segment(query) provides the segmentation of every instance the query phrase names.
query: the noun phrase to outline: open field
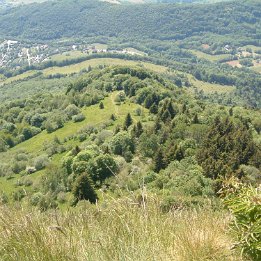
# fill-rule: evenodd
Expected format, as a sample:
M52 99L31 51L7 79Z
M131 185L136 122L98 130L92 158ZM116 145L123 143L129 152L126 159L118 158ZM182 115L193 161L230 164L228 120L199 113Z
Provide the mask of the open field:
M191 53L197 56L197 57L201 59L205 59L210 61L212 62L216 62L222 59L227 58L231 55L227 54L214 55L206 54L206 53L196 50L190 50Z
M83 53L80 51L70 51L68 52L64 52L64 53L51 56L50 59L52 61L60 62L66 60L84 57L87 57L88 55Z
M250 68L257 72L261 73L261 66L257 66L256 67L252 67Z
M44 142L50 142L56 137L62 140L67 137L76 133L80 129L85 126L90 125L97 125L105 122L110 119L111 114L115 114L118 118L114 123L115 125L122 123L127 113L130 112L134 112L140 105L132 103L127 102L120 105L115 105L113 99L114 101L115 92L109 97L105 98L103 102L105 109L100 111L99 104L88 107L82 109L82 113L84 114L86 118L84 121L75 123L71 121L66 123L63 128L57 130L49 134L45 131L44 131L28 140L21 143L16 146L5 153L0 153L2 160L8 160L9 156L17 151L21 150L21 149L31 153L37 154L42 151L43 146ZM140 118L140 116L136 116L133 114L134 121L136 117Z
M248 48L252 49L253 52L257 51L261 51L261 47L256 46L252 45L247 45L242 47L245 49Z
M13 77L8 78L1 81L1 76L0 79L0 86L6 84L7 84L21 80L23 80L29 77L32 77L37 74L37 71L27 71L27 72L17 75Z
M231 65L229 66L241 68L242 66L239 61L240 60L234 60L226 62L226 64Z
M167 67L153 64L151 63L120 59L116 58L97 58L78 63L62 67L52 67L39 71L34 70L32 71L28 71L24 73L8 78L1 80L2 75L0 75L0 86L6 84L24 80L29 77L32 77L38 73L43 71L44 76L48 76L56 74L63 74L65 75L70 74L77 73L84 69L88 68L89 66L96 67L100 65L114 65L139 66L144 67L155 72L161 73L165 73L168 69ZM80 52L72 52L74 56L58 55L52 57L56 61L62 61L66 59L74 58L78 58L82 55L85 55Z
M257 72L261 73L261 62L257 63L258 62L253 62L254 66L250 68L253 70Z
M237 88L234 86L230 86L217 84L200 81L194 78L194 77L190 75L188 76L190 80L194 87L196 87L200 92L200 90L204 91L204 93L208 94L212 94L216 92L219 93L228 93L233 91Z
M46 76L55 74L59 73L62 74L68 74L77 73L84 69L86 69L90 66L95 67L99 65L120 65L125 66L123 65L130 66L134 66L138 65L154 71L157 72L162 73L167 71L167 67L162 66L149 63L145 62L140 62L136 61L119 59L115 58L96 58L98 59L93 59L85 61L80 63L67 66L63 67L51 67L43 70L43 74Z

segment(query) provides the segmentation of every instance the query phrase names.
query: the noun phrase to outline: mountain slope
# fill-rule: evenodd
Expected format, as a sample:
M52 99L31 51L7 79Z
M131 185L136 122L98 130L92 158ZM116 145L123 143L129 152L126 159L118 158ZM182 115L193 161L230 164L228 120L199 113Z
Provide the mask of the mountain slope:
M257 43L260 43L261 27L260 13L261 7L261 3L256 1L245 1L226 3L221 3L213 5L186 6L178 5L146 5L113 5L103 2L78 0L76 1L48 2L41 4L34 4L27 6L17 8L1 13L0 22L0 36L5 37L22 37L30 39L55 39L63 37L101 36L110 36L134 38L146 38L166 40L176 40L202 34L209 33L220 35L232 35L243 40Z

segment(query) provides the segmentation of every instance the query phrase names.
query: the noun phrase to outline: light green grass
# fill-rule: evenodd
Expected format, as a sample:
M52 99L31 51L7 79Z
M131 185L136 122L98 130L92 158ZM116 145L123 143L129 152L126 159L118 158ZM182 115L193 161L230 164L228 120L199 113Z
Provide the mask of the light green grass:
M67 51L69 52L64 52L64 53L51 56L50 59L53 61L60 62L66 60L78 58L85 57L88 55L86 54L85 54L80 51Z
M213 55L207 54L203 52L196 50L190 50L191 53L195 55L199 58L201 59L205 59L210 61L212 62L216 62L222 59L228 58L230 55L231 54L227 54Z
M108 47L108 45L106 44L96 43L91 44L89 45L95 46L96 49L107 49Z
M43 174L45 172L42 170L23 177L20 174L16 174L12 176L12 177L8 179L5 177L0 177L0 195L2 191L3 192L9 197L10 200L10 196L16 191L20 189L24 189L28 192L27 193L32 191L33 189L33 187L32 186L28 187L22 186L17 186L17 182L21 179L26 178L31 180L35 182L39 180Z
M245 49L247 48L251 48L253 52L254 51L255 52L256 51L260 51L261 49L261 47L256 46L252 45L247 45L242 47Z
M114 58L96 58L98 59L93 59L85 61L80 63L67 66L63 67L54 67L48 68L43 70L43 74L46 76L56 74L58 73L63 74L68 74L77 73L84 69L88 68L90 66L95 67L99 65L120 65L125 66L123 65L130 66L134 66L139 65L144 67L147 69L152 70L156 72L162 73L167 71L167 67L153 64L145 62L140 62L136 61L126 60Z
M197 88L200 92L200 90L204 91L204 93L208 94L212 94L216 92L219 93L228 93L232 92L237 88L234 86L230 86L217 84L200 81L194 78L193 76L189 75L188 76L188 77L193 86Z
M37 71L27 71L27 72L17 75L16 76L5 79L2 81L0 81L0 86L6 84L7 84L21 80L23 80L29 77L32 77L37 74Z

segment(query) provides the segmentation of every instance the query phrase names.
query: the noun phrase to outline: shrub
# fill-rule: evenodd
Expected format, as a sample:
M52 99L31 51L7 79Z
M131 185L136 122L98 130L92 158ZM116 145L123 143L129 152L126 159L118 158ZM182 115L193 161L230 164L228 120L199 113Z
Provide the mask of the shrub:
M65 203L66 201L66 193L61 191L61 192L58 193L57 197L57 201L61 204Z
M104 105L103 102L100 102L99 107L100 109L104 109Z
M7 194L3 192L1 192L0 195L0 205L3 204L9 203L8 202L9 200Z
M71 104L67 106L65 110L65 113L71 118L73 118L71 117L80 113L80 109L75 105L73 104Z
M73 122L80 122L84 120L85 120L85 116L81 113L80 114L74 115L72 118Z
M26 195L26 191L24 189L20 189L16 191L13 193L13 199L16 201L21 201Z
M48 165L49 161L48 156L46 155L42 155L38 156L36 159L35 157L34 164L34 165L37 171L42 169L44 168Z
M261 197L260 188L255 188L251 187L243 187L233 193L229 193L224 202L234 216L234 220L232 226L235 233L238 241L236 245L241 248L243 254L244 254L252 258L251 259L256 261L261 260Z
M33 194L30 200L31 205L36 206L37 206L44 196L41 192L36 192L38 193Z
M20 161L19 163L19 161L15 161L11 168L14 173L17 174L21 172L21 171L26 169L26 163L24 161Z
M100 155L93 159L89 161L88 168L88 172L95 183L98 182L102 183L105 179L111 176L115 175L118 170L117 164L116 163L112 156L111 156L107 154L103 155Z

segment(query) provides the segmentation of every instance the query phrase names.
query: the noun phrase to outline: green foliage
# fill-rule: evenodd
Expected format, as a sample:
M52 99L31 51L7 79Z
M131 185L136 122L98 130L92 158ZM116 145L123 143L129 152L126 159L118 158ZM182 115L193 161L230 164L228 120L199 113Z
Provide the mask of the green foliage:
M104 105L103 102L100 102L99 107L100 109L104 109Z
M236 192L235 190L234 193L229 193L224 201L226 205L232 213L234 217L234 219L232 227L238 240L236 246L241 249L243 254L250 257L252 261L253 260L257 261L261 259L261 199L260 188L246 187L236 188Z
M133 121L131 116L129 112L126 116L124 123L124 127L127 129L132 125Z
M142 155L146 157L153 157L158 148L159 144L158 143L158 139L157 135L153 134L151 135L147 135L149 134L145 132L140 136L139 141L139 150Z
M228 177L235 174L241 164L251 164L251 160L258 151L258 149L253 142L253 139L251 134L247 127L242 124L236 125L228 118L221 120L217 117L214 122L210 128L203 143L202 148L198 152L198 159L204 170L206 176L210 177L213 179Z
M75 122L80 122L84 120L85 120L85 116L81 113L73 116L72 115L72 120Z
M113 137L110 143L110 147L112 151L114 154L123 156L127 154L125 153L131 152L129 153L134 153L135 147L134 143L130 136L127 132L119 132Z
M158 173L159 171L165 167L164 157L163 153L161 149L160 149L156 152L154 162L155 162L154 169L154 171Z
M75 200L75 204L76 203L81 200L87 200L91 202L92 203L96 203L96 202L98 198L97 194L94 189L91 178L85 173L84 173L80 175L75 181L72 192L74 196Z
M103 181L111 176L115 176L117 173L118 168L116 163L112 156L111 156L107 154L103 155L100 155L96 157L89 161L88 168L87 166L87 171L92 179L96 185L98 184L102 184Z
M78 115L80 113L80 109L74 104L72 104L68 105L65 109L65 113L69 116L67 117L71 118L75 115Z
M44 168L48 165L49 161L48 156L46 155L41 155L37 157L34 160L34 165L36 169L36 170L40 170Z
M160 190L164 190L164 193L170 196L175 201L182 196L187 197L210 197L214 196L213 183L209 178L204 177L202 169L197 163L194 157L189 157L180 161L181 162L175 161L171 162L166 169L160 172L156 177L149 185L151 187L156 188Z

